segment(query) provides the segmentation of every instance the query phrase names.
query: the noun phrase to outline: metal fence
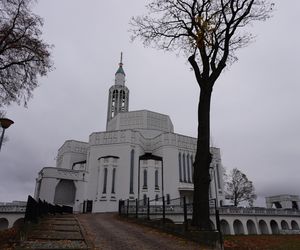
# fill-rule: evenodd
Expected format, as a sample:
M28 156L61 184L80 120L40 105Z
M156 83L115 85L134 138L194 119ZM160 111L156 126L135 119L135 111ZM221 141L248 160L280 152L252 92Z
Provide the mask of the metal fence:
M40 199L37 201L29 195L28 197L26 209L25 214L25 219L24 217L25 222L30 222L37 223L40 217L42 217L49 214L56 214L69 213L73 213L73 208L69 206L54 205L40 200Z
M185 230L188 230L189 223L193 212L193 204L186 201L186 197L182 197L173 199L166 199L165 197L162 197L151 200L148 198L140 200L135 199L119 200L119 214L124 216L144 219L151 220L160 220L164 223L170 221L170 218L180 218L180 220L184 226ZM220 225L219 212L215 204L215 200L210 200L210 213L215 215L216 224L216 228L220 233Z

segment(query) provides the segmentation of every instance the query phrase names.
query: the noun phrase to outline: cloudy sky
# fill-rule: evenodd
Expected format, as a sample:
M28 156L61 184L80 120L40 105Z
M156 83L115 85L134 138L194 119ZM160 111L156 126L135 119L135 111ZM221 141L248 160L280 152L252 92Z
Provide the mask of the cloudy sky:
M65 140L72 139L86 141L92 132L105 130L108 89L114 82L114 75L117 68L121 50L124 55L124 67L127 77L126 84L130 90L130 110L148 109L169 115L173 121L175 132L196 137L197 121L197 105L199 90L187 60L183 55L179 56L150 48L144 48L140 41L131 44L128 24L130 17L144 13L146 0L113 0L109 1L95 0L84 1L80 0L40 0L35 7L35 12L44 18L43 36L46 41L55 46L52 52L55 68L47 77L40 79L40 87L34 91L34 97L29 103L28 108L15 105L7 106L7 116L16 122L6 133L9 139L0 152L0 201L26 200L28 194L33 194L36 176L39 170L46 166L55 166L55 159L58 149ZM250 29L256 36L255 42L238 52L239 61L226 70L216 83L213 94L211 115L212 139L213 146L221 147L223 166L229 170L236 167L242 170L254 183L257 193L261 197L285 193L300 195L300 173L299 169L300 143L300 69L300 36L298 27L300 8L300 2L295 0L274 0L276 8L272 19L262 23L257 23Z

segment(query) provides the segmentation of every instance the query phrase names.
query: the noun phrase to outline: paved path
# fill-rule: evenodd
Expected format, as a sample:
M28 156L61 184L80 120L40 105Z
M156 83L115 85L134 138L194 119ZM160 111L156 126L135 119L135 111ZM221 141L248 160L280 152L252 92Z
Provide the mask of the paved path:
M86 232L87 236L94 246L93 249L102 250L150 250L155 249L162 250L166 249L175 250L181 250L186 249L191 250L198 249L203 249L196 243L179 238L148 227L129 222L123 219L119 218L117 214L107 213L99 213L95 214L84 214L76 215Z

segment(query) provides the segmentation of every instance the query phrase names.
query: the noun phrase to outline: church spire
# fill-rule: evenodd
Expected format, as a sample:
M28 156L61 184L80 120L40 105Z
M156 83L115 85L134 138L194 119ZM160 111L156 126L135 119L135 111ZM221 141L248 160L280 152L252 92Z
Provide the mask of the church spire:
M107 119L107 127L108 129L108 124L111 119L115 117L118 113L124 112L128 112L129 104L129 91L127 87L125 85L125 73L123 69L123 53L121 52L120 62L119 63L119 67L116 73L115 74L115 83L109 90L108 106Z
M115 84L118 85L124 85L125 83L125 77L126 75L123 69L123 54L121 51L120 64L119 62L119 67L116 73L115 74Z

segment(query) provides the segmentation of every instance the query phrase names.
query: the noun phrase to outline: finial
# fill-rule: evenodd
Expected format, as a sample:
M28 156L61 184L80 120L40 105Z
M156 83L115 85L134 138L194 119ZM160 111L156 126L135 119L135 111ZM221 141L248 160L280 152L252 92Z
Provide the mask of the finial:
M123 52L121 52L121 54L119 66L122 66L124 64L122 63L123 57Z

